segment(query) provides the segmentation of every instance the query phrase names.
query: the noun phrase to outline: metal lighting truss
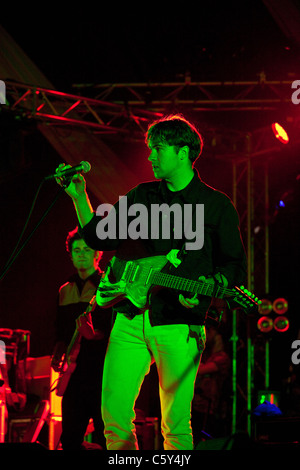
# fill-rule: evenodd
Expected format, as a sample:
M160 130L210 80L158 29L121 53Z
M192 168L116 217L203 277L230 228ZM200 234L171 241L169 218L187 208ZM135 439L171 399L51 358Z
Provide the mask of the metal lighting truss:
M243 158L232 160L233 180L233 201L240 215L241 229L247 253L248 271L247 287L250 292L254 292L260 295L269 291L269 181L268 160L256 158L254 153L249 152ZM232 389L233 393L232 414L232 432L235 432L238 422L242 415L245 419L245 426L249 434L251 434L251 413L254 403L253 397L254 385L254 345L252 339L251 318L245 318L246 350L245 360L247 364L243 367L244 375L244 389L238 382L238 356L237 352L239 339L237 311L233 311L232 334ZM238 399L239 392L244 400L244 406L240 407ZM249 146L253 136L249 137Z
M73 88L85 95L71 94L10 81L6 82L7 103L10 109L52 125L64 125L85 127L100 134L116 134L129 135L134 138L142 138L148 122L176 108L192 111L194 113L201 112L240 111L267 111L276 110L279 105L290 104L291 100L291 81L266 80L263 75L256 81L231 81L193 82L188 79L181 83L174 82L166 83L130 83L87 85L73 85Z
M150 109L155 112L159 112L175 105L179 105L196 111L261 110L274 109L279 104L291 102L291 80L280 81L276 80L267 80L263 72L257 81L213 81L193 82L188 75L183 82L147 83L90 84L78 84L72 86L78 90L84 90L85 94L92 93L94 98L120 104L124 103L135 109Z
M272 166L272 159L286 147L274 136L270 125L247 134L245 141L245 152L237 158L232 158L233 182L233 201L240 216L241 228L247 253L248 270L247 288L261 297L269 294L269 232L271 216L270 211L269 191L270 187L270 170ZM247 352L246 356L247 366L243 368L246 372L245 383L246 391L238 388L237 380L237 347L238 337L237 312L233 311L233 331L232 335L233 353L233 401L232 428L234 432L238 420L241 416L241 409L238 409L238 391L244 398L247 431L251 434L251 411L255 403L255 398L253 394L255 389L255 372L261 373L264 378L265 388L268 389L269 385L268 374L269 374L267 361L264 366L260 366L255 359L256 346L252 328L257 319L246 319ZM294 143L299 144L299 138L294 134L293 139ZM268 342L265 346L267 355Z
M36 120L50 125L80 127L103 135L118 134L124 135L131 134L132 124L136 125L134 130L138 135L143 133L142 123L155 117L156 113L147 111L142 109L135 112L127 107L125 103L122 104L65 93L50 89L7 81L6 83L6 97L8 109L23 117Z

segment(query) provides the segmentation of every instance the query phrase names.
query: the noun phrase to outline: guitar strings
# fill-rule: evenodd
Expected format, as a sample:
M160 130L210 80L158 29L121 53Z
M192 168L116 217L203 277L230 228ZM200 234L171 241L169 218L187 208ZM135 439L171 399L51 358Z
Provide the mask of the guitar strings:
M132 282L135 278L139 270L139 276L146 278L145 285L149 282L149 284L158 285L165 287L169 287L189 292L206 295L213 295L214 297L223 298L226 296L232 297L237 295L242 296L245 301L247 300L255 303L251 297L247 296L245 292L243 292L236 288L232 289L227 288L221 285L217 285L198 280L195 280L184 278L159 271L155 268L138 264L133 263L127 266L126 278L126 282Z

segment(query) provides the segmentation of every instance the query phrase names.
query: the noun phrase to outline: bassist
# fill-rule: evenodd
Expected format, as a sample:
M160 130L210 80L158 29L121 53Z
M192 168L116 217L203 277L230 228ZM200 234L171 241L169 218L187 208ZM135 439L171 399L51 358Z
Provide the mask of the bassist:
M106 310L95 307L87 317L83 315L89 305L90 301L94 295L101 276L101 272L98 265L102 253L91 249L90 250L76 229L68 234L66 245L67 249L76 271L59 289L56 328L56 342L51 364L54 370L61 371L62 359L72 338L73 333L77 330L80 334L79 351L74 364L70 364L74 368L62 398L62 430L61 441L63 450L81 450L84 445L84 436L90 419L93 419L94 432L93 437L93 443L105 448L105 442L103 434L103 424L100 405L102 372L104 359L111 322L110 309Z

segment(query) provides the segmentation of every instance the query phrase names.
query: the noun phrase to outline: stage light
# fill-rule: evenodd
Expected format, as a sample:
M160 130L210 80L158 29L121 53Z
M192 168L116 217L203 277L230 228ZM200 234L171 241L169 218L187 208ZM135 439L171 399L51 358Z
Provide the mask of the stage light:
M263 333L269 333L273 328L278 332L286 332L289 328L289 322L288 318L284 315L288 310L288 301L283 298L278 298L272 302L267 299L262 299L261 303L258 308L258 312L263 315L258 321L257 324L258 329ZM272 311L274 315L269 315Z
M273 321L270 317L264 316L258 320L257 325L258 329L263 333L267 333L271 331L273 328Z
M278 316L274 321L274 329L279 332L284 332L288 330L289 328L289 320L284 316Z
M263 315L268 315L272 310L272 303L270 300L266 299L262 299L261 302L261 303L258 308L258 312Z
M286 144L289 142L289 138L287 133L283 127L278 123L277 122L272 124L272 129L275 136L281 143Z
M258 400L259 404L262 404L267 401L268 402L271 404L278 406L279 406L279 403L280 395L278 391L263 390L259 390L261 391L258 391Z
M273 303L273 309L275 313L279 314L283 314L287 312L288 308L288 301L283 298L277 298Z

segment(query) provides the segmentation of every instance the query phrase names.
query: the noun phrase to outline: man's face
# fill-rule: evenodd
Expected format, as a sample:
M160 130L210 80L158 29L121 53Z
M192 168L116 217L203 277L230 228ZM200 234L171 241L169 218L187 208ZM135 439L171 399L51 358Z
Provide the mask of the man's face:
M151 151L150 155L147 159L151 162L153 171L155 178L160 179L169 179L176 175L181 168L179 155L175 146L171 146L166 143L164 143L157 141L150 141L149 148Z
M84 240L75 240L73 243L71 256L74 266L78 270L90 270L94 269L97 265L97 252L87 246Z

